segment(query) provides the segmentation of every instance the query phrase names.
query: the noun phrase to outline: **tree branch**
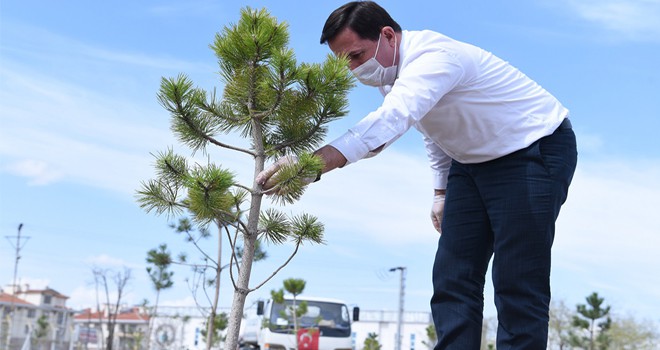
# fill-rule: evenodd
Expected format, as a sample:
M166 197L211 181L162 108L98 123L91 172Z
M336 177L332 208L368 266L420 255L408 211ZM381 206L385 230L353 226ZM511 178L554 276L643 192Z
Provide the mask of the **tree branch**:
M219 141L207 134L196 125L192 120L181 104L177 102L177 117L181 120L191 129L199 136L206 140L210 143L215 145L219 147L237 151L245 153L253 157L256 155L249 150L227 144Z
M285 142L276 145L271 148L275 151L279 151L283 149L291 146L297 144L303 143L309 139L318 131L323 123L322 122L323 118L319 118L317 123L304 135L298 139Z
M261 287L270 280L291 261L294 256L296 255L300 245L300 243L296 243L295 249L288 259L279 267L266 279L261 283L254 288L248 290L248 293L258 289Z
M231 249L232 253L230 259L229 274L230 272L230 279L235 290L239 289L234 278L232 266L234 265L234 261L236 261L236 268L238 273L240 274L240 268L238 263L238 259L236 259L235 252L235 242L232 242L232 240L229 234L229 232L227 232L229 242L230 242ZM237 238L235 234L235 239Z
M206 259L210 261L217 266L218 266L217 262L212 259L198 244L197 240L187 231L185 231L189 239L189 240L196 248ZM200 265L195 265L198 266Z

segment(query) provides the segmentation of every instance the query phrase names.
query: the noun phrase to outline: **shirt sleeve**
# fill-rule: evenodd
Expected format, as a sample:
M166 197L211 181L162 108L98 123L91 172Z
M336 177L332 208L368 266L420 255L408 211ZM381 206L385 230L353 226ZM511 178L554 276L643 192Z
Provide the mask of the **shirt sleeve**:
M434 189L446 189L449 169L451 165L452 160L437 144L427 137L424 137L424 142L432 171Z
M335 148L347 159L347 164L376 154L375 150L380 151L388 146L401 136L430 111L446 93L456 86L463 76L463 69L458 59L452 53L439 49L416 53L416 57L402 68L391 90L385 97L382 105L376 110L370 113L344 134L329 144Z

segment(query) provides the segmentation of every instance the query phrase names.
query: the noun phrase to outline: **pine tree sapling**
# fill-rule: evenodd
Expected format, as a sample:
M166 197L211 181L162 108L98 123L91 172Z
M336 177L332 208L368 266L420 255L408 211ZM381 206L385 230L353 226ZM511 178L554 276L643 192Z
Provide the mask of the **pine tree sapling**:
M202 336L202 339L206 342L211 342L212 346L218 346L223 339L221 335L221 332L226 329L228 320L226 313L220 313L217 317L207 318L206 322L206 327L202 328L200 332ZM212 329L214 333L212 337L208 337L208 329ZM214 322L214 327L208 327L208 322Z
M364 342L364 345L363 350L380 350L382 346L381 345L377 339L379 334L375 333L369 333L367 337Z
M283 281L284 289L275 290L271 290L271 296L274 302L285 305L283 312L282 318L287 319L291 317L294 325L293 332L296 336L296 347L299 348L298 343L299 339L298 338L300 318L307 313L307 301L297 302L297 296L301 294L304 290L307 282L302 279L289 278ZM284 293L285 291L293 296L293 299L291 305L286 305L284 297Z
M149 315L149 327L147 333L147 342L150 342L153 326L154 319L157 315L161 291L172 287L174 283L172 279L174 272L169 270L169 268L172 263L171 253L167 250L167 244L162 244L156 249L152 249L148 251L146 261L149 265L146 269L156 293L156 298L152 312ZM151 348L149 343L147 348Z
M586 297L587 304L577 304L577 316L574 316L573 321L574 326L586 332L587 336L571 333L569 342L572 346L576 346L591 350L607 348L609 341L607 335L607 331L611 324L611 320L608 316L610 311L610 306L602 307L604 299L599 297L597 293L595 292ZM607 317L604 322L598 323L596 320Z
M422 344L424 345L430 350L434 349L435 346L437 342L437 335L434 324L431 324L426 327L425 331L426 331L427 340L422 340Z
M48 340L51 329L50 325L48 321L48 317L45 315L43 315L38 318L36 323L36 327L34 327L33 332L32 338L33 345L38 345L38 348L41 348L42 343Z
M347 92L354 86L346 58L328 55L323 63L297 63L292 49L288 47L288 24L276 20L265 9L255 10L248 7L241 10L239 22L224 27L216 36L211 46L218 60L223 89L221 98L198 87L184 74L171 78L162 78L158 101L171 115L171 129L181 143L190 149L191 156L198 152L208 155L211 147L243 155L254 161L252 183L240 183L235 172L229 170L230 164L216 165L209 159L203 164L175 152L173 148L155 155L156 178L143 183L137 194L138 203L145 211L172 216L188 215L196 226L203 228L213 225L228 238L231 249L229 274L234 290L231 312L229 316L225 348L234 349L238 347L238 336L247 294L264 284L291 260L303 243L323 243L323 224L310 214L287 215L273 207L262 211L263 187L254 180L263 169L266 161L288 155L299 159L278 176L276 185L281 191L274 191L275 204L290 204L300 199L311 177L316 177L323 167L322 161L311 153L324 139L328 124L347 114ZM250 277L259 239L278 244L290 242L294 246L291 256L265 280L254 287L250 287ZM237 135L247 140L248 148L233 144L223 135ZM238 265L235 247L242 241L242 258Z

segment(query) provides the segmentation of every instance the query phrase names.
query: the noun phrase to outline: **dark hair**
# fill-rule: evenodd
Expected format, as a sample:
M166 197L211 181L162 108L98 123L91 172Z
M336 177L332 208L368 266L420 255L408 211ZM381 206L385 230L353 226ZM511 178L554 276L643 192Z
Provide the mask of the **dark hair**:
M373 1L352 1L338 8L330 14L323 28L320 43L323 44L332 39L347 27L354 31L361 39L378 40L381 29L386 26L392 27L395 32L401 32L401 28L398 23L391 18L387 11Z

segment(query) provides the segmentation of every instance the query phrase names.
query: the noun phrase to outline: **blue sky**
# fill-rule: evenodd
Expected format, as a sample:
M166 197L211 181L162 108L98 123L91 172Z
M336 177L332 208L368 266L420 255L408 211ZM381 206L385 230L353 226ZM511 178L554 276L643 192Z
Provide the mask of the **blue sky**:
M15 258L13 244L19 223L23 223L22 236L30 238L22 248L18 272L21 282L36 287L49 286L69 296L69 307L86 307L95 302L91 268L131 268L134 276L125 300L130 304L154 298L145 270L146 251L166 242L173 253L191 249L167 227L168 219L143 212L134 201L140 182L153 177L151 154L177 144L169 130L169 117L155 99L161 78L186 73L202 88L221 88L215 56L208 47L217 31L237 20L241 7L266 8L279 20L289 22L290 44L301 62L321 62L330 51L319 43L320 30L329 13L345 1L203 1L3 1L0 10L0 235L7 238L0 243L0 285L11 283ZM657 211L660 206L660 145L657 135L660 112L660 1L638 0L393 1L380 2L405 29L431 29L482 47L511 62L553 93L570 109L579 144L579 164L571 191L557 224L552 281L553 296L572 307L596 290L617 313L660 322L660 279L656 270L660 263ZM432 196L431 179L419 134L412 130L378 157L329 174L311 186L300 202L287 210L317 215L326 225L326 246L304 246L292 263L262 289L247 296L249 301L264 296L291 277L307 279L307 294L343 299L366 310L397 310L399 278L388 270L399 265L407 267L405 308L411 311L427 311L431 290L431 268L438 237L428 219ZM350 92L350 115L331 126L328 139L339 135L381 102L376 89L360 86ZM192 276L186 268L176 267L174 288L163 293L160 304L191 305L192 299L184 278ZM292 246L267 247L271 258L254 266L253 286L285 259ZM213 152L213 161L236 170L243 178L251 175L250 160L237 154ZM490 284L485 290L487 316L495 315ZM231 292L225 275L221 306L230 307ZM204 246L215 249L211 240Z

